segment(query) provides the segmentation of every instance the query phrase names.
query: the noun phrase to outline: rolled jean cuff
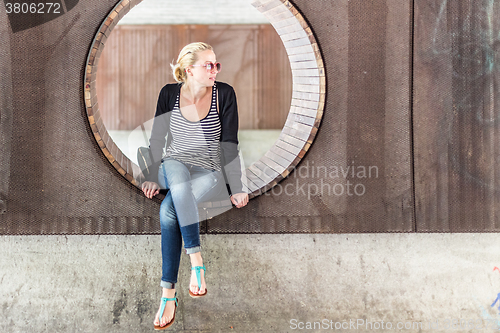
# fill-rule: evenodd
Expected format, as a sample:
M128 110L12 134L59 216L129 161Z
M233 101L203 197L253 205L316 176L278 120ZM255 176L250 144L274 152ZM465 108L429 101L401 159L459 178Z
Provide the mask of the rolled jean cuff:
M165 281L162 280L160 284L160 285L162 288L171 289L175 289L175 283L173 283Z
M186 254L193 254L201 251L201 246L194 246L196 247L186 248L185 249Z

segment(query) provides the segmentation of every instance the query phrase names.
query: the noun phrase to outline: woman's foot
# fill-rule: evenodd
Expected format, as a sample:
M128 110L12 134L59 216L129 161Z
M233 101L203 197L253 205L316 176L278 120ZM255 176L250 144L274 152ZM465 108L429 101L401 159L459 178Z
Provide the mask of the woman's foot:
M155 317L154 324L154 326L157 326L164 327L170 323L174 317L175 313L176 303L175 301L167 301L165 307L161 321L159 317L161 309L161 304ZM170 289L162 288L162 297L169 298L174 298L176 293L175 294L175 289Z
M200 269L201 288L199 288L196 270L192 268L191 275L189 291L190 291L192 295L197 295L201 296L205 295L206 291L205 274L205 269ZM201 256L201 252L196 252L198 253L190 254L191 266L194 267L198 266L203 267L203 261Z

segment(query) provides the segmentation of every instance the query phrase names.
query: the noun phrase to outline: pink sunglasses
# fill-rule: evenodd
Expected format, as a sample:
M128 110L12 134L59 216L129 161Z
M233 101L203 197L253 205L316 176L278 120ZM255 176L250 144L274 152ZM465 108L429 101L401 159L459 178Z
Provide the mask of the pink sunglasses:
M216 63L208 62L208 63L200 65L190 65L193 67L197 67L197 66L201 67L205 67L207 71L208 72L212 72L215 68L216 72L220 72L221 70L221 65L220 63Z

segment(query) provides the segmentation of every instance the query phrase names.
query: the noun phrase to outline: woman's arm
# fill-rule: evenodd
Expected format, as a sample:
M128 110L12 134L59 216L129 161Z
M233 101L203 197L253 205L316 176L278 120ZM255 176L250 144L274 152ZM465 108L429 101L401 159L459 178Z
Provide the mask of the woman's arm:
M222 83L218 83L221 87L221 100L219 104L221 107L220 113L222 130L221 136L222 162L223 171L230 188L232 203L238 208L244 207L248 202L248 194L243 192L243 188L241 180L241 165L238 148L238 138L237 136L239 124L238 119L238 113L236 95L234 89L229 85Z
M150 140L150 146L153 161L153 165L150 167L151 171L147 181L151 182L158 183L158 172L162 157L164 148L166 144L166 137L169 132L170 119L169 98L168 84L161 89L159 94Z
M221 161L223 171L230 188L231 194L241 193L243 192L241 180L241 164L238 149L238 136L237 138L239 124L237 103L236 96L234 89L229 85L221 82L217 82L219 91L220 107L219 113L221 122L221 143L222 157Z

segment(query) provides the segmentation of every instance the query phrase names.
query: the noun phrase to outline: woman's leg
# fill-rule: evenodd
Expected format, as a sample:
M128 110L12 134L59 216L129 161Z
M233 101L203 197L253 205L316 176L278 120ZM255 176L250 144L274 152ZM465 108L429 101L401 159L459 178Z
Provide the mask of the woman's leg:
M160 284L162 288L162 297L171 298L175 297L175 284L177 281L182 244L182 239L176 216L175 210L170 193L168 192L160 207L161 246L162 256L162 278ZM175 312L175 301L167 301L162 317L160 318L161 303L155 318L154 325L164 326L171 321Z
M182 245L182 237L172 196L172 192L169 191L162 202L160 209L161 243L162 259L162 278L160 284L162 288L162 297L171 298L175 298L175 284L177 281ZM161 304L154 321L154 325L164 326L172 320L175 312L175 301L167 301L165 307L163 314L160 319L160 314ZM159 179L160 187L165 188L169 188L169 183L162 163L159 172ZM176 172L181 174L185 171L185 167L176 163L169 163L170 170L175 173Z
M211 198L217 196L225 187L224 179L221 173L209 171L199 167L191 167L191 184L193 193L196 203L207 201ZM182 236L184 240L184 245L187 254L189 254L192 267L203 266L203 261L200 250L199 231L199 223L196 223L196 226L190 226L181 227ZM198 294L202 295L206 292L205 271L202 269L200 273L201 286L199 287L195 269L194 271L192 269L189 289L192 294L198 295Z
M162 224L162 249L164 245L166 250L162 252L164 259L164 265L169 272L164 273L164 278L162 278L162 283L171 277L175 275L175 279L169 280L176 282L180 257L180 249L178 253L176 246L175 255L179 254L179 259L170 259L174 256L168 253L173 248L168 245L172 236L163 236L164 230L166 235L174 234L179 237L177 231L180 230L186 251L190 256L192 266L203 266L200 250L199 220L197 203L206 200L212 196L217 195L225 185L222 173L209 171L199 167L187 166L180 162L173 159L167 159L162 164L160 170L160 186L171 189L170 190L162 205L164 212L165 220L169 226L168 228ZM205 290L204 272L202 269L201 274L201 288L198 287L195 271L193 270L190 289L194 294L198 293L203 294ZM177 229L173 226L176 217ZM173 264L166 264L165 259ZM164 287L170 287L170 285L161 285ZM177 237L175 242L179 241Z
M198 212L196 200L194 196L191 184L191 177L190 168L181 162L171 158L168 158L162 163L160 169L164 176L166 189L167 187L171 195L180 228L198 223Z
M187 254L195 253L200 251L200 249L198 203L206 201L213 197L218 195L225 186L224 178L220 172L215 172L194 166L190 166L190 190L192 194L193 201L192 205L195 206L196 222L195 224L180 223L180 228L184 242L184 246ZM177 204L176 206L176 210L178 213Z
M169 289L175 289L175 284L177 281L182 245L182 238L180 229L177 220L176 212L174 206L171 195L169 191L166 195L160 207L161 246L162 256L162 272L161 287Z
M173 289L177 280L182 242L183 237L187 254L196 253L201 259L200 252L199 221L197 204L196 199L193 193L193 188L191 182L191 167L173 159L167 159L161 164L159 175L160 186L169 189L169 191L163 202L160 210L161 214L162 246L163 271L161 284L163 288Z

